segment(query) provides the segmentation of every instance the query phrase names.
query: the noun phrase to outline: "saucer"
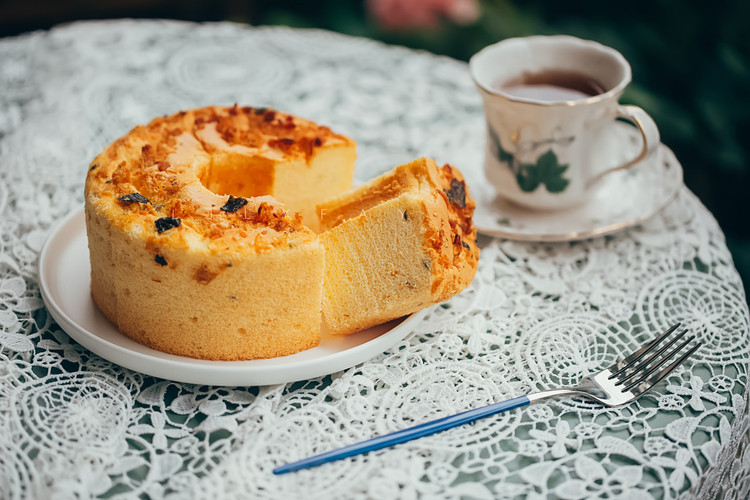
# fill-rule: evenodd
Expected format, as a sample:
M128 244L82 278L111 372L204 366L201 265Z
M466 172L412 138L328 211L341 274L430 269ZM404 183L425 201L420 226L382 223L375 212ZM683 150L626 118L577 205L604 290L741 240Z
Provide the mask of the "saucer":
M39 284L43 300L49 312L61 328L80 344L103 358L124 367L146 374L174 381L198 384L240 386L280 384L323 376L351 367L384 352L407 336L424 315L425 310L343 337L323 334L319 346L294 354L277 358L242 361L210 361L169 354L142 345L119 332L96 307L90 295L90 267L83 208L68 215L53 228L41 252L39 264Z
M613 233L638 224L657 214L675 198L683 184L682 167L672 151L662 144L651 156L632 168L611 173L604 177L589 200L582 205L558 211L537 211L517 205L498 196L491 184L485 178L481 163L465 173L471 194L476 203L474 222L478 232L491 236L524 241L562 242L580 240ZM617 154L623 158L640 148L639 132L627 124L618 123L613 127L615 140L624 145Z

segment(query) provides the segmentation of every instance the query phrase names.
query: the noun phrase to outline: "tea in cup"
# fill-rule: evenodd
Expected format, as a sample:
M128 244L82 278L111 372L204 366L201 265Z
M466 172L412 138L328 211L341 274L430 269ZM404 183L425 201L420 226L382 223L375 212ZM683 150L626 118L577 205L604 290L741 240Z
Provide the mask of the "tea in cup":
M652 118L639 107L619 104L619 98L631 79L631 67L620 53L599 43L568 36L534 36L508 39L482 49L470 59L470 71L482 97L487 121L487 142L485 154L485 175L500 196L526 207L545 210L563 209L583 203L594 193L599 180L609 173L633 167L641 162L656 150L660 142L658 130ZM640 154L620 164L613 164L616 153L606 138L617 119L624 119L638 128L643 139Z

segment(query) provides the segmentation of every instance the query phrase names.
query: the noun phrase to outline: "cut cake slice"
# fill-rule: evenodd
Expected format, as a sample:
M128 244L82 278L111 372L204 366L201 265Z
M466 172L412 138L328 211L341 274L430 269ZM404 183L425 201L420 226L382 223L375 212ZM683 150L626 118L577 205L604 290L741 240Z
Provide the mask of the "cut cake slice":
M321 230L319 237L326 250L324 285L322 307L324 319L332 335L346 335L412 313L430 305L446 300L462 291L472 280L476 271L479 251L476 242L476 232L471 219L475 207L461 173L449 164L439 168L432 159L422 158L401 166L358 187L318 205Z

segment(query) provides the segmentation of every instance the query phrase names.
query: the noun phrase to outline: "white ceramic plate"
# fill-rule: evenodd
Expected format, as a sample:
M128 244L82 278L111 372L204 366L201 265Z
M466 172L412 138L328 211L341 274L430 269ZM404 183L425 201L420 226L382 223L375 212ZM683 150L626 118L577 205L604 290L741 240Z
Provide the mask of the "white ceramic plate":
M467 181L476 204L474 222L479 232L492 236L525 241L537 241L558 242L579 240L613 233L643 222L663 209L675 198L683 184L682 167L671 150L662 144L650 158L628 170L615 172L605 176L589 201L578 207L557 211L534 211L511 203L499 197L484 176L480 160L478 167L467 172ZM623 124L616 124L611 137L613 154L619 155L622 159L635 157L640 148L640 141L634 128Z
M82 207L61 220L53 229L40 255L39 280L42 297L50 313L64 331L83 346L104 358L124 367L153 376L181 382L212 385L242 386L279 384L318 377L348 368L378 355L404 338L423 315L424 311L344 337L324 336L319 346L296 354L272 359L241 361L215 361L201 360L164 353L142 345L122 334L101 314L90 297L90 265L83 211Z

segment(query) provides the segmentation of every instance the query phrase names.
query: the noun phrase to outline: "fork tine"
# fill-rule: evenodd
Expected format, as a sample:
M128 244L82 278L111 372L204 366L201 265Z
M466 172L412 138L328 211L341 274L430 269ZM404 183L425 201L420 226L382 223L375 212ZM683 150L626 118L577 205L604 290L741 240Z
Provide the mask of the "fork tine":
M667 354L662 358L653 366L649 368L644 364L644 370L638 372L638 378L629 382L625 381L618 382L618 384L627 384L624 389L629 390L647 379L650 375L670 361L676 354L680 352L692 342L696 336L692 336L676 347L668 354Z
M657 372L647 379L638 382L627 387L627 390L631 391L636 397L641 395L644 392L650 389L662 380L681 364L703 345L699 342L691 348L676 360L662 370ZM688 341L687 341L674 351L679 351Z
M617 378L618 380L617 384L624 384L648 368L650 364L665 352L688 332L687 328L675 336L657 351L651 354L645 361L637 360L628 367L626 367L611 376L610 379ZM634 369L627 375L624 371L631 367ZM656 365L657 367L663 363L664 359L668 359L669 355ZM674 350L670 355L674 354Z
M608 368L610 371L614 372L609 378L613 378L618 375L624 370L631 366L633 362L639 359L650 351L680 326L680 323L678 322L666 330L658 337L652 341L645 344L637 350L625 358L615 363Z
M646 379L652 373L668 362L671 358L689 344L695 337L691 336L673 350L656 361L653 366L649 366L654 359L674 342L674 340L668 344L658 352L653 355L647 360L636 367L632 373L626 377L617 381L616 385L626 385L626 389L634 386ZM687 330L681 333L682 336Z

